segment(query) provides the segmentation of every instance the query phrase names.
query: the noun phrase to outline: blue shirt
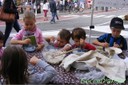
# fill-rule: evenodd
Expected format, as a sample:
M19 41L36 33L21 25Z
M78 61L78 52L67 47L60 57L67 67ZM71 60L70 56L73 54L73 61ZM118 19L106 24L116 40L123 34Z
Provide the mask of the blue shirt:
M110 48L111 47L114 45L114 42L120 46L121 46L122 51L123 50L127 50L127 44L126 39L122 36L121 35L117 38L114 37L110 34L105 34L103 35L102 35L98 38L96 39L100 42L105 42L109 43Z

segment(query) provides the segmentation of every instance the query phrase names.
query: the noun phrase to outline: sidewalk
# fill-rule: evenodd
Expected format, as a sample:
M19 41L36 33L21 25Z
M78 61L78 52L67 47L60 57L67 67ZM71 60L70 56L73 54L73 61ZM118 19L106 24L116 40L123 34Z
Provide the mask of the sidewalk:
M78 15L87 14L91 14L92 10L90 9L86 9L82 12L78 12L76 13L72 12L70 13L67 11L59 12L58 10L58 14L59 16L63 15L74 14ZM116 9L109 9L108 11L98 10L94 10L94 13L109 12L118 10ZM42 12L38 14L36 13L35 12L36 18L40 18L43 17L43 12L41 11ZM48 12L48 16L51 16L50 9ZM24 18L23 17L23 14L20 14L20 19Z
M93 31L105 33L110 33L111 31L109 26L107 25L103 25L105 26L95 26L95 28L91 30ZM42 31L43 36L57 36L58 32L62 29L58 30L54 30L48 31ZM121 35L128 39L128 31L122 30ZM81 27L86 30L90 30L90 28L88 27ZM17 34L15 33L11 33L10 37L12 37ZM93 34L90 35L92 35L91 38L96 38L99 36L93 36ZM128 24L124 26L126 30L127 29L128 29ZM87 37L89 37L89 33L88 32ZM72 29L72 28L71 27L71 29Z

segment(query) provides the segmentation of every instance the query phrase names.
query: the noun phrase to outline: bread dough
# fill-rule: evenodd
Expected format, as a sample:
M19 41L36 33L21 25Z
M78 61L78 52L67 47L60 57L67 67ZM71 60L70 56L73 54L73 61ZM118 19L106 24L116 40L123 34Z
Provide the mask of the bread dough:
M54 64L59 64L64 58L65 56L66 55L62 53L64 52L57 50L50 50L46 52L43 52L43 56L45 60L49 63Z

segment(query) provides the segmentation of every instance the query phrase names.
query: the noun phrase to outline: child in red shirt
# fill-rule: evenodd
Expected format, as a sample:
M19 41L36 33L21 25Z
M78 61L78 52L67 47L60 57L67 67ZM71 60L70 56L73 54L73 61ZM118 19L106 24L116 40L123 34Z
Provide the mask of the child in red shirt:
M96 50L96 48L92 45L88 43L85 41L86 37L86 33L85 30L79 27L75 28L74 28L72 32L72 38L74 42L74 45L73 43L72 48L79 48L83 51Z

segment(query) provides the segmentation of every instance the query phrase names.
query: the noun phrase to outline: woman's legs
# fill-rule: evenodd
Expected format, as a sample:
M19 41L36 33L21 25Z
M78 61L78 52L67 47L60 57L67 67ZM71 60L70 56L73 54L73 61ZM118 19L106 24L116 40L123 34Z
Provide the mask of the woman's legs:
M20 26L17 20L14 21L16 22L6 22L5 34L4 45L5 46L7 40L11 32L13 26L14 28L18 33L20 29Z
M18 20L15 20L15 21L13 26L16 31L17 31L18 33L21 28L18 22Z
M4 23L6 24L5 32L4 45L5 46L7 40L10 34L11 30L12 30L13 22L7 23L9 22Z
M43 10L44 14L44 21L47 20L48 20L47 15L48 10Z
M51 12L52 14L52 18L50 23L52 24L56 22L55 21L56 12Z

